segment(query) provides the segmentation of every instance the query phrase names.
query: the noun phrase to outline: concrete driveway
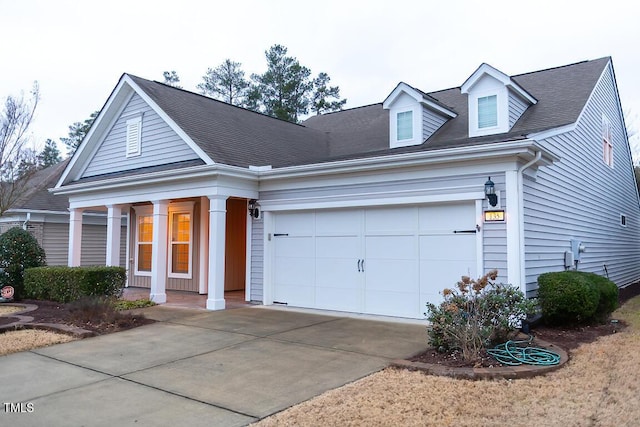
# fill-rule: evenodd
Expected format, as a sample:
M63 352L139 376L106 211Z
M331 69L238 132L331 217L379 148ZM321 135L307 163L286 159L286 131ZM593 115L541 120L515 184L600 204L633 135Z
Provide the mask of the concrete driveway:
M0 357L0 419L3 425L60 426L122 426L127 425L148 426L236 426L245 425L379 370L392 359L406 357L422 350L426 342L426 331L423 325L361 319L256 307L212 312L158 306L143 310L147 316L156 319L157 323L122 332Z

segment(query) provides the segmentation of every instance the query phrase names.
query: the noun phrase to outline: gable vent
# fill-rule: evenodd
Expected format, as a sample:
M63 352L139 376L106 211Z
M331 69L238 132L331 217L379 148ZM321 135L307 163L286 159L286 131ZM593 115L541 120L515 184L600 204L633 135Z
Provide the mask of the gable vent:
M126 157L137 156L141 154L141 123L142 117L141 116L127 120L126 139Z

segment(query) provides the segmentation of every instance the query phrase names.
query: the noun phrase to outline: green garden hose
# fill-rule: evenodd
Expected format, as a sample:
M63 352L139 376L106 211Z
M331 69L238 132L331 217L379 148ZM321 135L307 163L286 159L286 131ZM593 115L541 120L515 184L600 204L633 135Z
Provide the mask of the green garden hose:
M556 365L560 363L560 355L550 350L531 346L534 337L530 336L528 340L515 341L511 340L497 346L486 351L499 362L505 365L516 366L524 364L546 366Z

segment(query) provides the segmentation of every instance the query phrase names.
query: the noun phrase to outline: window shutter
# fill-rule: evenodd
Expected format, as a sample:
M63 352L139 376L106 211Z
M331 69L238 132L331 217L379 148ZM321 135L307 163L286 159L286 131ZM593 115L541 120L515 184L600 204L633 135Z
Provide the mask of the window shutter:
M136 118L127 121L126 138L126 157L140 155L141 147L141 117Z

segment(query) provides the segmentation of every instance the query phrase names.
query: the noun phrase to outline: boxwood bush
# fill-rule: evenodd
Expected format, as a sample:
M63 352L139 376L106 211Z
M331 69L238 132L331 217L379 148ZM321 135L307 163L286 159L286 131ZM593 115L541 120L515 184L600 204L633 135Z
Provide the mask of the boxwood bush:
M26 270L24 278L25 297L29 298L62 302L74 301L87 296L120 296L124 287L126 279L126 270L121 267L73 267L56 266L33 268Z
M546 324L554 325L567 325L588 323L598 320L603 320L618 307L618 289L614 282L596 274L576 271L558 272L544 273L538 277L538 297L542 314Z
M0 236L0 288L6 286L12 286L14 289L14 299L18 300L24 297L23 286L24 272L26 268L42 266L46 265L46 257L45 252L34 237L27 231L19 227L15 227L8 230Z

